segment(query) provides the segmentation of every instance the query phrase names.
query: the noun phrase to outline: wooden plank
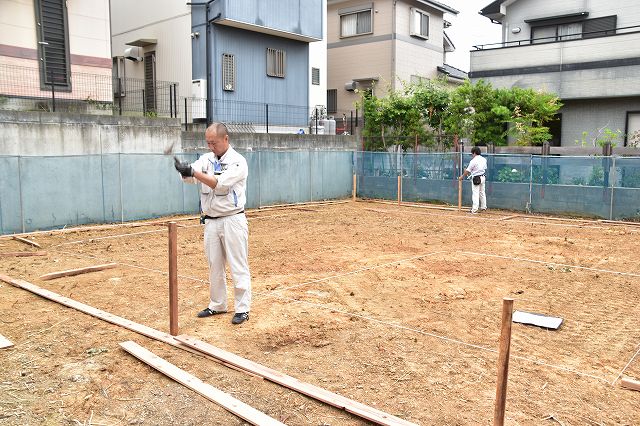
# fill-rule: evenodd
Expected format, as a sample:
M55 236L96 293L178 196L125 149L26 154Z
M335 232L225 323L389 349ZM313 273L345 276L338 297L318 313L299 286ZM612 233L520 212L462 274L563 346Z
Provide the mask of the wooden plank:
M24 243L38 248L41 248L41 245L33 241L18 236L14 236L13 239Z
M2 349L14 346L14 345L11 341L4 337L5 336L0 335L0 349Z
M168 276L169 280L169 322L170 334L175 337L179 332L178 319L178 296L177 251L177 229L176 222L170 222L168 225L168 266L169 272Z
M504 420L506 404L510 348L513 305L514 299L510 298L503 298L501 332L499 346L498 369L497 377L496 396L494 415L494 426L500 426L504 425Z
M0 274L0 280L7 283L52 301L116 325L145 336L171 345L202 357L209 359L233 369L262 379L262 377L221 361L216 358L203 354L201 352L182 344L168 334L112 314L63 296L51 291L44 289L26 281Z
M315 386L301 382L294 378L240 357L213 347L203 342L199 342L186 336L179 336L175 338L168 334L98 309L42 288L23 280L0 274L0 280L7 283L63 305L151 338L191 352L220 363L235 370L241 371L256 377L263 378L296 390L306 395L345 410L379 424L407 426L415 424L375 409ZM197 349L183 343L180 337L185 337L196 342ZM210 353L205 350L210 348L214 349ZM247 369L247 364L255 368ZM235 363L228 360L236 360ZM218 356L213 355L215 352Z
M109 269L117 267L119 265L116 263L107 263L109 264L104 264L62 271L45 274L39 277L42 280L50 280L62 277L68 276L72 276Z
M275 370L213 346L187 335L175 336L176 340L192 348L219 359L227 363L259 375L269 380L313 398L339 408L378 424L385 425L399 425L406 426L415 424L358 402L297 379Z
M622 378L620 382L622 386L632 390L640 391L640 381L638 381L626 378Z
M21 257L40 256L46 256L47 253L44 251L38 251L34 252L0 252L0 257Z
M250 423L256 425L284 425L284 424L222 391L210 385L203 382L199 379L165 360L132 341L121 342L120 345L124 350L155 369L227 410Z

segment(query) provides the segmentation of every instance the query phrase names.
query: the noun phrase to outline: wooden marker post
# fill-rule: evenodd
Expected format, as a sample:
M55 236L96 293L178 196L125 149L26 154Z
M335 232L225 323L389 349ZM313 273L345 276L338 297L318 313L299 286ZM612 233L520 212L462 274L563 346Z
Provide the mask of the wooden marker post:
M399 174L397 178L398 179L397 184L397 193L398 205L400 205L402 201L402 178Z
M177 271L177 226L176 222L169 222L168 226L169 242L168 252L169 254L169 305L170 327L170 334L174 336L178 335L178 306Z
M462 180L458 180L458 210L460 211L462 208L462 191L463 187L462 184L463 184Z
M353 176L352 191L352 201L356 201L357 181L357 176L354 172Z
M509 359L510 349L511 330L513 307L513 298L503 298L501 331L499 349L497 383L495 408L494 415L494 426L504 426L504 421L508 376Z

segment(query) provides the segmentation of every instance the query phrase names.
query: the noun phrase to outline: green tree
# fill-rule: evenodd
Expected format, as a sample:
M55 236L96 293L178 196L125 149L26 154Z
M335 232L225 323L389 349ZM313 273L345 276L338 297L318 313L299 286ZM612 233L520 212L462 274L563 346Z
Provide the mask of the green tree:
M438 81L431 81L414 84L403 84L402 90L389 90L387 96L383 98L379 98L367 91L361 92L361 102L365 116L365 127L363 133L367 142L365 148L371 150L386 150L390 145L401 144L404 149L414 145L416 135L422 142L430 140L428 136L441 132L443 119L449 100L449 94L445 87Z

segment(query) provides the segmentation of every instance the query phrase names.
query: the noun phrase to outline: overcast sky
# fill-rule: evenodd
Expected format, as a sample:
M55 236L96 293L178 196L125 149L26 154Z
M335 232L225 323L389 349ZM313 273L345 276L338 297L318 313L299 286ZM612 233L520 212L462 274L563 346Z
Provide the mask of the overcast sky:
M447 63L464 71L469 71L470 51L473 45L477 45L495 43L501 42L501 25L491 23L489 19L483 16L479 15L479 11L486 6L491 3L491 0L438 0L441 2L459 11L458 15L445 14L445 19L452 23L451 27L445 30L455 46L455 52L447 54Z

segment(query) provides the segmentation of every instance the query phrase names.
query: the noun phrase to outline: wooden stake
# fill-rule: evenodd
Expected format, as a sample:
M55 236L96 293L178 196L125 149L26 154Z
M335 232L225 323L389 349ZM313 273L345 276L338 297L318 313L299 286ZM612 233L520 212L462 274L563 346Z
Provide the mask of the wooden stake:
M22 237L14 236L13 239L24 243L38 248L41 248L41 245L35 242Z
M46 256L47 253L44 251L37 251L35 252L4 252L0 253L0 257L21 257L40 256Z
M91 272L99 271L103 270L117 267L117 263L108 263L110 264L105 264L88 267L81 268L56 272L51 273L40 276L40 279L45 280L50 280L66 276L73 276Z
M459 180L458 183L458 210L459 212L462 208L462 180Z
M352 200L355 201L356 201L357 181L357 175L355 174L353 174L352 193Z
M256 425L284 425L284 424L246 404L226 393L210 385L203 382L199 379L165 360L132 341L121 342L120 345L124 350L150 366L181 384L194 391L250 423Z
M626 378L622 378L620 382L622 386L632 390L640 391L640 381L633 380Z
M168 239L169 245L168 249L169 257L169 305L170 327L170 334L174 336L178 335L178 303L177 280L177 226L176 222L170 222L168 225Z
M399 174L398 176L397 179L397 199L398 205L400 205L402 201L402 178Z
M508 376L511 330L513 307L513 303L514 299L510 298L503 298L501 333L500 338L498 365L496 397L494 416L494 426L503 426L505 413Z

